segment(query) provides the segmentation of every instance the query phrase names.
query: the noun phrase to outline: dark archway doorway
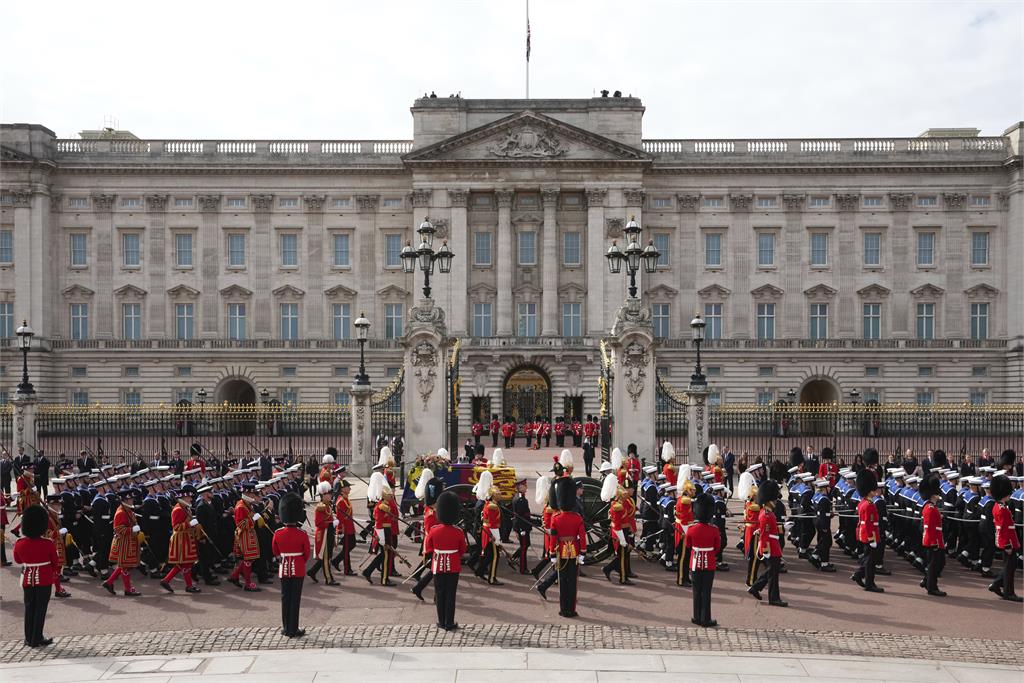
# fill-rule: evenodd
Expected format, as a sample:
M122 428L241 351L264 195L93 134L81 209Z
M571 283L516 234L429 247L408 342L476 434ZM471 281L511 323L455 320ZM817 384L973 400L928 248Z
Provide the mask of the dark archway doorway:
M257 403L255 387L245 379L232 378L223 381L216 389L214 393L216 405L239 405L252 406ZM255 435L256 427L255 414L250 411L240 412L228 409L222 415L223 420L222 431L223 435Z
M519 366L508 373L503 384L503 399L502 410L506 416L510 416L519 423L531 421L538 415L546 419L551 419L551 386L549 377L541 368L534 366Z
M808 381L801 389L799 404L831 404L839 401L839 391L837 386L831 381L824 379L816 379Z

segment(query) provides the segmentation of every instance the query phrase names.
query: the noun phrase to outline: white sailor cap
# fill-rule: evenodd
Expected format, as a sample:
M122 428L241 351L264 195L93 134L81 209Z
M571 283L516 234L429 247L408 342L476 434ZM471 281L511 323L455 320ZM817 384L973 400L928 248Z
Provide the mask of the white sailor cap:
M701 475L701 479L709 480L714 478L714 473L710 472L706 472Z
M695 464L691 464L690 466L690 470L692 471L699 472L703 471L703 466Z
M798 475L797 478L798 478L805 482L813 480L816 476L812 473L806 472Z
M1011 476L1009 477L1010 481L1020 482L1024 482L1024 476Z
M759 469L763 468L764 465L761 463L754 463L748 467L746 471L751 472L757 471Z
M712 484L710 488L714 491L721 491L726 489L725 484L721 483L714 483L716 484Z
M814 481L814 485L816 488L819 487L829 486L831 482L827 479L818 479Z
M991 480L983 480L980 485L983 488L990 488L991 484Z
M919 483L921 480L921 478L916 476L911 476L906 478L906 484L910 485L911 484Z
M894 468L889 470L890 475L894 478L902 478L906 477L906 473L905 469L901 467L902 468Z
M945 473L944 475L947 480L957 479L961 476L960 473L954 470L952 470Z
M984 480L980 477L974 476L975 477L970 477L966 480L969 485L973 485L977 486L982 484Z
M846 479L850 479L851 480L856 478L858 473L851 471L846 473L842 476Z
M159 471L166 471L170 469L170 466L166 465L160 465L155 468L155 469Z
M642 471L646 474L652 474L657 472L658 470L657 466L653 465L649 465L644 467Z
M204 485L206 486L202 486L197 489L197 493L200 494L204 493L213 489L213 487L209 485Z
M659 475L658 473L657 480L659 481L666 480L666 475L662 473L660 473Z
M609 461L603 461L599 468L599 472L603 472L610 471L614 469Z
M992 473L996 471L996 468L989 466L983 466L978 468L978 471L984 473Z
M672 490L673 491L677 489L674 485L664 483L657 486L658 490L663 492Z
M843 467L838 470L839 474L844 475L848 472L851 471L851 468L847 466L848 467Z
M993 478L1001 476L1007 476L1005 470L1000 470L992 474Z
M786 471L790 474L794 474L799 470L799 466L792 466L794 467L791 467Z

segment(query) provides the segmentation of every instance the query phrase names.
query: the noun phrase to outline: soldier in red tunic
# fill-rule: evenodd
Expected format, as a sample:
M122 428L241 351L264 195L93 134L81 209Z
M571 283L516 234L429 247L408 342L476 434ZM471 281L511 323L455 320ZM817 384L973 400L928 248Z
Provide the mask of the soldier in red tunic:
M678 495L674 508L674 526L675 560L677 567L676 585L682 587L692 587L692 581L690 575L690 550L685 543L686 533L694 521L693 498L695 491L694 485L688 479L677 485Z
M773 508L780 495L778 483L769 479L760 486L758 492L758 503L761 507L758 518L758 542L757 557L766 563L766 571L749 587L748 592L758 600L762 600L760 592L767 585L769 593L769 605L787 607L788 603L781 600L779 586L779 573L782 556L779 529ZM756 562L752 573L756 574Z
M579 566L584 565L587 542L584 520L576 511L576 483L570 478L558 478L553 487L558 510L552 516L550 534L554 541L554 551L551 561L555 566L556 571L551 571L548 577L537 586L538 593L546 600L546 592L557 578L559 585L560 616L572 618L577 616L576 607L578 572Z
M941 514L937 507L937 503L941 498L941 493L939 481L937 475L929 475L918 485L918 491L922 498L926 501L922 509L922 548L927 553L926 576L921 582L921 586L927 589L929 595L940 597L945 597L946 593L938 588L937 582L945 563L946 555L946 546L943 535Z
M17 478L15 482L17 496L16 505L16 511L19 516L23 514L24 510L34 505L41 505L42 501L34 485L34 475L32 470L26 467ZM17 535L22 524L19 524L12 528L12 533Z
M716 627L718 622L711 618L711 596L716 567L716 557L721 547L721 539L719 529L711 523L714 510L713 498L705 493L695 499L692 506L696 522L687 529L684 541L689 558L689 567L693 585L693 612L692 623L704 627Z
M420 547L424 557L423 565L417 582L410 590L419 600L423 600L422 591L431 581L433 577L429 553L424 550L426 537L434 526L438 524L435 508L438 498L445 488L444 480L434 477L432 470L425 468L421 473L415 491L416 497L424 502L422 527L423 525L424 545Z
M114 570L103 584L104 588L112 594L116 593L112 583L120 577L122 581L125 596L135 597L141 595L131 584L131 571L139 566L140 544L144 538L130 502L134 495L132 489L122 488L120 491L121 503L114 515L113 524L113 538L108 558L109 563L116 565Z
M434 577L435 601L437 612L437 627L449 631L457 629L458 625L455 621L456 594L461 568L461 558L468 550L464 532L456 526L459 516L460 504L457 496L451 492L443 492L438 495L436 506L437 521L426 535L423 546L424 560L430 562L430 571Z
M178 500L171 512L171 523L172 531L168 549L168 564L172 565L172 569L164 576L160 583L161 587L170 592L174 592L171 582L178 573L182 573L187 593L200 593L200 589L193 584L192 570L198 559L197 536L200 532L199 521L192 516L191 503L196 490L192 485L186 485L178 493Z
M340 486L340 494L335 505L335 514L340 524L336 527L337 535L338 553L332 561L332 566L337 570L341 571L341 562L344 561L344 576L355 576L351 566L351 552L355 545L356 527L354 517L354 510L349 497L351 485L348 481L343 479Z
M474 439L474 446L480 444L482 436L484 432L484 425L478 421L474 421L471 428L471 432Z
M68 598L72 595L62 587L63 571L67 564L66 543L69 532L67 528L62 527L61 522L62 494L52 494L47 496L48 504L46 509L48 516L48 527L44 536L53 542L59 559L61 563L62 571L55 574L53 582L55 589L54 595L59 598Z
M335 531L340 524L332 508L331 502L332 484L328 481L320 481L317 486L317 493L321 499L314 510L314 526L315 530L314 549L315 560L307 570L307 575L316 583L316 575L319 570L323 572L325 585L332 586L340 585L333 577L331 570L331 561Z
M616 555L604 566L603 573L610 582L611 571L618 571L618 583L622 585L634 585L629 579L628 557L630 550L630 544L627 535L631 521L628 516L627 497L625 489L618 485L618 480L614 472L607 474L603 482L600 496L603 502L610 503L609 512L611 542Z
M228 580L248 592L257 592L261 590L254 582L252 576L252 565L260 556L260 552L256 530L256 524L263 522L262 515L253 512L251 507L256 501L254 493L256 485L251 482L246 482L242 485L243 494L235 506L234 511L235 528L233 550L234 554L239 558L238 563L230 575ZM240 578L245 580L244 587Z
M856 486L861 499L857 507L858 521L856 532L857 540L864 545L864 553L860 566L850 578L869 592L881 593L885 590L875 584L876 567L880 562L881 553L884 548L879 527L879 518L878 509L873 501L878 489L878 481L873 471L865 469L857 473Z
M671 486L676 486L677 482L679 466L675 464L676 453L671 442L666 441L662 444L661 459L665 463L661 472L665 477L666 483Z
M501 430L501 423L498 419L497 414L493 414L489 426L489 430L492 440L492 448L493 448L498 446L498 437Z
M581 447L583 430L583 426L578 417L574 417L570 427L573 439L573 446L577 448Z
M499 506L493 499L497 492L493 485L493 476L490 471L486 470L480 473L479 479L474 488L477 499L483 503L481 513L482 527L480 536L481 548L481 555L476 567L476 575L491 585L503 585L497 578L498 557L501 546L500 534L501 522L501 512Z
M293 493L288 493L279 501L279 515L284 526L275 532L272 541L272 554L279 558L279 575L281 586L282 616L282 634L287 637L302 637L306 631L299 628L300 604L306 564L311 554L309 536L299 527L306 517L302 498Z
M566 430L566 425L564 421L564 417L560 416L556 418L554 429L556 440L556 447L563 448L564 446Z
M24 602L24 628L25 644L30 647L50 645L53 641L43 635L46 613L54 580L61 570L61 564L54 545L51 541L43 537L48 525L48 514L39 504L22 509L22 531L25 536L14 543L13 556L14 562L22 565L22 583Z
M534 578L538 579L541 571L546 565L554 550L555 545L554 538L550 535L551 521L555 511L553 507L554 501L549 500L552 480L548 477L543 475L538 477L536 484L535 497L535 502L542 507L541 524L541 530L544 535L542 555L540 562L530 571Z
M1011 511L1007 506L1007 501L1012 492L1012 485L1008 477L1001 473L991 479L990 496L996 501L993 508L993 520L995 532L995 547L1004 551L1004 562L1002 574L989 585L989 590L999 595L1002 599L1014 602L1023 602L1023 598L1015 593L1014 576L1021 546L1020 541L1015 530Z
M381 573L380 585L387 586L396 585L389 580L393 570L393 538L392 523L393 509L391 503L393 497L391 489L382 472L374 471L369 481L367 495L369 501L375 503L373 514L373 526L374 534L371 541L370 551L378 554L361 575L372 585L372 573L379 569Z

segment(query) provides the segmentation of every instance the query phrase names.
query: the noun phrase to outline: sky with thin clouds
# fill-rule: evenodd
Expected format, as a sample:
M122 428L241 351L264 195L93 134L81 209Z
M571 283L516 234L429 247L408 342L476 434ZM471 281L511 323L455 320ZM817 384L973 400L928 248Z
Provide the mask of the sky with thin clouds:
M41 123L66 138L115 116L121 127L145 138L402 139L411 137L410 104L426 92L470 98L523 98L525 87L526 0L479 2L440 0L353 2L276 1L72 2L5 2L3 39L0 43L0 121ZM1024 2L674 2L667 0L534 0L529 4L532 41L529 94L534 98L587 98L606 88L643 98L645 138L913 136L930 127L975 127L996 136L1024 116Z

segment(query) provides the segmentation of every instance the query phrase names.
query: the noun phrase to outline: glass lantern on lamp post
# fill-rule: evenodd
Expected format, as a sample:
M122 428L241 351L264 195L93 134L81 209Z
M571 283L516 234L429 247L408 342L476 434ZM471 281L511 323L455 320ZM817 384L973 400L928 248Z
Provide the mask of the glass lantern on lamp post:
M408 241L400 255L404 272L411 274L415 272L417 265L424 274L423 298L429 299L431 293L430 278L434 270L434 263L437 262L438 270L443 274L449 273L454 255L445 241L439 249L433 250L433 240L436 230L428 219L424 219L417 230L420 240L419 246L415 249Z
M692 336L696 349L696 361L694 374L691 377L691 385L704 386L708 383L702 371L700 355L700 348L705 338L705 333L706 323L698 313L690 322Z
M649 241L646 247L641 246L641 229L633 215L623 230L626 238L627 245L625 250L620 249L615 241L605 254L608 261L609 269L612 274L621 273L622 265L626 264L626 272L629 277L629 297L635 299L637 295L636 274L640 271L641 265L647 273L656 273L660 253L654 245L653 240Z
M35 333L26 320L23 320L22 325L16 329L16 334L19 340L19 346L23 355L23 371L22 380L17 389L17 393L27 397L35 394L34 387L29 378L27 359L28 354L31 348L32 339Z
M360 360L359 371L355 378L355 384L361 386L368 386L370 382L365 366L365 347L368 337L368 332L371 324L369 320L365 318L365 314L360 312L360 316L353 323L356 329L356 334L360 349Z

